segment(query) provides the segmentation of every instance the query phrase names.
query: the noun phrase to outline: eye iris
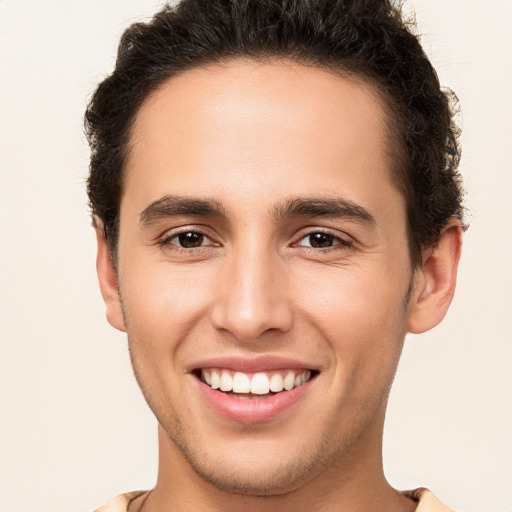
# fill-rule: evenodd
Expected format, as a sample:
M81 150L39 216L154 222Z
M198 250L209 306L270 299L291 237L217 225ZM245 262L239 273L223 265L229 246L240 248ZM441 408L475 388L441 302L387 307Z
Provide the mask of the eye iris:
M201 246L203 242L204 237L201 233L191 232L185 232L187 233L182 233L178 235L178 240L180 245L185 248L192 248Z
M312 247L316 248L320 248L331 247L334 241L334 236L326 233L314 233L309 236L309 242Z

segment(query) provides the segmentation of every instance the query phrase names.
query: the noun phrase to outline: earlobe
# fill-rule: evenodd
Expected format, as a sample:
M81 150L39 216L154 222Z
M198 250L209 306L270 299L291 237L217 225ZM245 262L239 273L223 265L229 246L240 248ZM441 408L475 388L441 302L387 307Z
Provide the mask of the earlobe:
M409 332L417 334L430 330L442 321L452 300L455 290L457 271L462 245L462 225L459 219L452 219L441 234L436 245L425 251L422 266L416 270L414 287L409 310L407 328Z
M96 220L95 225L97 244L97 253L96 266L101 293L106 307L106 316L109 323L117 329L124 332L126 331L119 292L117 274L112 259L104 232L102 221Z

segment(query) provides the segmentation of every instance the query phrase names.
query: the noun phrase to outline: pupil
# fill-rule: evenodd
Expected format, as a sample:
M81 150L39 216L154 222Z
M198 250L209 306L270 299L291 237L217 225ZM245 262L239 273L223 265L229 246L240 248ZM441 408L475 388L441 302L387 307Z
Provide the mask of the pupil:
M333 235L328 234L324 233L317 233L310 235L309 240L311 246L315 248L320 248L331 247L333 244Z
M191 232L183 233L178 235L179 242L182 247L189 248L198 247L202 245L203 239L203 235L199 233Z

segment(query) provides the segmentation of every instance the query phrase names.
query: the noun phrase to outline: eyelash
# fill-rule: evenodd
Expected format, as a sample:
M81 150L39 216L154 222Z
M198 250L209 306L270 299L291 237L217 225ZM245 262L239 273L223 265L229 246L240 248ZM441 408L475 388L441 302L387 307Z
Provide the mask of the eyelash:
M323 230L317 228L303 234L300 237L297 242L294 243L293 246L301 247L308 251L311 251L316 253L321 252L326 252L342 248L347 249L353 248L354 242L347 234L345 238L328 230ZM302 245L299 243L303 240L310 238L315 235L325 235L332 238L332 245L325 247L313 247L310 245Z
M188 252L207 249L211 247L218 247L222 245L214 240L214 238L208 233L199 229L185 228L179 231L168 234L158 241L158 245L162 247L167 247L172 246L173 250ZM336 250L336 248L353 248L354 243L352 239L344 238L327 230L314 229L301 235L296 242L292 243L292 247L301 247L309 252L327 252L331 250ZM208 239L211 243L204 245L200 245L196 247L183 247L171 241L182 235L194 234ZM300 242L315 235L325 235L332 238L332 245L325 247L314 247L310 245L301 245Z
M184 228L182 230L166 234L158 243L161 247L172 246L174 250L190 252L192 250L204 249L211 247L220 246L221 244L214 241L211 235L199 229L195 228L194 229L188 228L189 229ZM196 247L187 248L172 242L173 239L175 239L181 235L187 235L192 234L198 235L207 239L211 241L211 244L203 245Z

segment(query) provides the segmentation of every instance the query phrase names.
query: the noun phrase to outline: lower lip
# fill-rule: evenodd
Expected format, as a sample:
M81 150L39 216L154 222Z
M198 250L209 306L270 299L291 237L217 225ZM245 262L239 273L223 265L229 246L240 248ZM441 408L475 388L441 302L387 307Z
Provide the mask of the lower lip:
M301 400L309 390L313 379L292 390L281 392L260 398L240 398L220 391L214 390L209 386L197 379L199 388L209 405L220 415L230 420L248 424L265 422L277 417Z

